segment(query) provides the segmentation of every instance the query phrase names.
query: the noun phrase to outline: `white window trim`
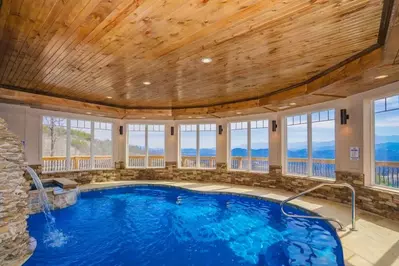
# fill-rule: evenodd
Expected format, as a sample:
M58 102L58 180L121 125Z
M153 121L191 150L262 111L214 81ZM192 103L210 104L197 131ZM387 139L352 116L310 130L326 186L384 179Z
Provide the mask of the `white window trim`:
M177 125L178 132L177 157L178 162L177 163L178 168L188 170L192 169L203 170L216 170L217 166L215 163L215 167L208 168L204 167L201 167L200 162L201 161L200 154L200 125L211 124L215 124L216 128L215 132L216 150L215 160L216 162L217 154L217 150L218 142L217 144L218 124L215 122L207 122L201 121L201 123L181 123ZM196 127L196 167L183 167L181 163L181 157L182 159L181 150L181 125L195 125Z
M55 113L51 113L47 115L40 115L40 124L41 122L40 131L40 142L39 140L40 148L40 153L39 151L41 166L44 163L43 158L43 125L44 117L54 117L59 118L66 119L66 170L62 171L46 171L45 173L70 172L75 172L95 170L110 170L115 169L115 167L107 168L95 168L94 159L94 147L93 145L95 137L94 134L95 130L94 125L95 122L107 123L111 123L111 141L112 145L111 160L112 164L115 165L114 146L115 145L114 140L114 122L107 120L96 120L88 119L85 117L77 117L65 116ZM90 152L90 157L91 167L88 169L71 169L71 155L70 151L71 145L71 120L80 120L89 121L91 126Z
M333 178L321 176L314 176L312 172L313 171L312 136L312 113L315 113L325 111L334 110L335 115L334 118L334 129L335 153L337 146L336 142L337 136L337 124L340 120L337 120L337 107L330 107L326 106L326 107L310 110L299 112L290 112L282 116L280 123L282 125L281 134L282 141L281 145L282 155L282 171L283 175L296 177L300 177L319 180L331 181L335 181L336 177ZM308 166L308 175L302 175L288 172L288 158L287 154L288 132L287 117L294 116L301 116L306 114L307 120L307 140L308 156L307 160ZM335 168L337 165L337 160L335 157ZM326 121L331 121L330 119Z
M381 185L375 183L375 146L375 105L374 103L376 100L383 99L399 95L398 91L381 95L367 100L363 107L364 125L363 129L366 130L371 133L364 137L364 163L363 167L365 176L365 185L367 186L394 192L399 192L399 188L392 187Z
M132 122L126 123L124 124L125 130L125 162L126 160L125 167L128 169L162 169L166 168L166 156L167 150L166 152L167 147L166 143L167 127L166 123L152 122L143 123L139 121L136 122ZM138 166L130 166L129 163L129 125L136 125L134 124L140 125L144 125L145 127L145 150L144 167ZM148 132L148 125L163 125L164 127L164 165L160 167L153 167L149 166L149 149L148 140L149 136Z
M269 154L268 158L269 168L270 166L270 149L271 131L270 133L271 128L270 126L271 120L268 118L256 117L258 118L238 120L237 119L229 121L227 125L228 134L227 135L227 146L228 150L227 151L227 169L228 171L237 172L249 172L253 173L268 174L270 171L270 167L268 171L252 171L252 160L251 147L252 143L251 124L252 121L265 120L269 121L268 122L268 146ZM231 156L231 123L238 123L247 123L247 143L248 157L247 155L248 161L248 168L246 169L235 169L231 168L231 158L234 156Z

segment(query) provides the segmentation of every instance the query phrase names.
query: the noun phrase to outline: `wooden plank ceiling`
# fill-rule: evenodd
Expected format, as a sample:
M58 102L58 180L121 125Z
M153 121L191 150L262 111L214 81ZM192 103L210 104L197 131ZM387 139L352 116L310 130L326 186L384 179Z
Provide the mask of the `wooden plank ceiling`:
M303 86L313 82L317 89L330 84L320 78L350 63L359 65L374 66L375 58L380 56L378 49L381 45L381 22L384 17L384 0L283 0L125 0L3 0L0 15L0 87L16 91L13 96L8 92L4 98L30 104L29 97L21 92L65 98L57 103L75 109L80 101L105 106L103 110L118 109L117 113L134 113L133 117L142 115L137 109L144 108L148 110L164 109L164 116L172 117L171 110L176 110L176 116L184 116L186 108L193 108L192 114L198 113L209 114L209 106L222 106L236 102L246 102L238 109L253 108L271 111L284 99L277 97L273 102L264 98L286 89ZM201 59L207 57L213 60L208 64L201 63ZM373 59L360 61L365 55ZM320 101L328 100L319 94ZM270 104L269 109L261 106Z

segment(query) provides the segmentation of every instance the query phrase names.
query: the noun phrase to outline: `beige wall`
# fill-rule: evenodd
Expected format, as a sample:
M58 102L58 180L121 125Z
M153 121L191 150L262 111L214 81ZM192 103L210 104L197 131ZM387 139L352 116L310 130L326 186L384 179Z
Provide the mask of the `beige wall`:
M213 123L224 126L222 135L217 134L217 162L222 163L227 162L228 150L228 122L249 119L269 119L270 123L270 165L282 165L284 154L282 147L284 136L283 123L285 116L306 112L332 108L336 108L336 150L337 154L336 165L337 170L364 173L368 174L370 166L370 151L368 146L370 135L370 104L372 99L399 94L399 82L397 82L374 90L347 98L281 112L260 115L237 117L227 119L172 121L166 122L166 162L177 162L178 154L178 124L183 123L192 123L196 122ZM114 161L126 160L126 124L138 121L130 121L64 113L49 111L14 105L0 104L0 117L4 118L9 125L10 130L17 134L25 142L26 152L26 158L29 164L40 164L41 128L41 115L56 115L66 117L75 117L100 121L110 121L114 123ZM349 149L353 146L359 147L361 155L358 161L350 161ZM339 109L346 108L350 117L347 125L340 125ZM278 127L276 132L271 132L271 120L278 120ZM119 135L120 125L124 126L124 136ZM176 133L171 137L170 130L173 125ZM157 123L165 121L144 121L150 123Z

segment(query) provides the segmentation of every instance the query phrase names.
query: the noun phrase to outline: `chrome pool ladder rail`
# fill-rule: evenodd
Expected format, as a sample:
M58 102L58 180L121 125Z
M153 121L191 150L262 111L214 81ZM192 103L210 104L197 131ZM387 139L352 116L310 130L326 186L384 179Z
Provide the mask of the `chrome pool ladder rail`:
M300 197L308 193L318 189L325 186L338 187L345 187L349 188L352 192L352 198L351 202L352 208L352 226L351 230L355 231L356 229L356 213L355 190L352 186L347 183L323 183L321 184L316 186L312 188L291 197L285 200L280 203L281 211L284 215L289 217L296 218L312 219L327 220L336 222L340 227L341 232L345 229L343 225L338 219L331 217L312 216L300 215L289 214L285 212L284 207L284 205L288 202Z

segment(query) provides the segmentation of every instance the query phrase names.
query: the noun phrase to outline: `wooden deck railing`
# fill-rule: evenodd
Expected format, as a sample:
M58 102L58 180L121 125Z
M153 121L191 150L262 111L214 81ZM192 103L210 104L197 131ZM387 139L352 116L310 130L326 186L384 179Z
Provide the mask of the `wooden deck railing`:
M251 157L251 171L268 172L269 170L269 162L268 157ZM231 163L230 167L231 169L242 170L247 170L249 165L248 158L249 157L232 156L231 159Z
M376 161L375 164L375 184L377 185L381 185L395 188L399 188L399 162L389 161Z
M43 158L43 172L64 171L68 170L66 156L47 156ZM82 156L71 156L69 170L84 170L91 169L91 156ZM94 168L96 169L113 168L112 156L94 156Z
M399 162L389 161L377 161L375 164L375 184L399 188ZM313 159L312 172L314 176L318 176L331 178L335 177L335 159ZM52 157L43 157L43 172L62 171L67 171L66 156L54 156ZM304 175L308 175L308 162L306 158L288 158L287 172L290 174ZM92 169L90 156L71 156L70 165L70 170L79 170ZM267 172L269 169L269 162L267 157L251 157L251 171ZM94 156L94 168L98 169L113 168L112 156ZM231 169L248 169L248 157L233 156L231 159ZM145 155L129 155L128 167L145 167ZM149 167L165 167L165 160L163 155L149 155L148 162ZM216 168L216 157L212 156L201 157L200 162L201 168ZM181 156L182 167L196 167L196 156Z
M200 168L216 168L216 156L201 156L200 159ZM181 159L181 167L186 168L195 168L196 166L196 156L182 156Z
M331 178L335 178L335 159L320 159L312 158L312 175L315 176ZM287 173L291 174L304 175L309 175L308 168L308 158L287 158Z
M145 167L145 155L129 155L128 162L128 167L134 167L141 168ZM151 167L165 167L165 162L164 155L149 155L148 158L148 166Z

